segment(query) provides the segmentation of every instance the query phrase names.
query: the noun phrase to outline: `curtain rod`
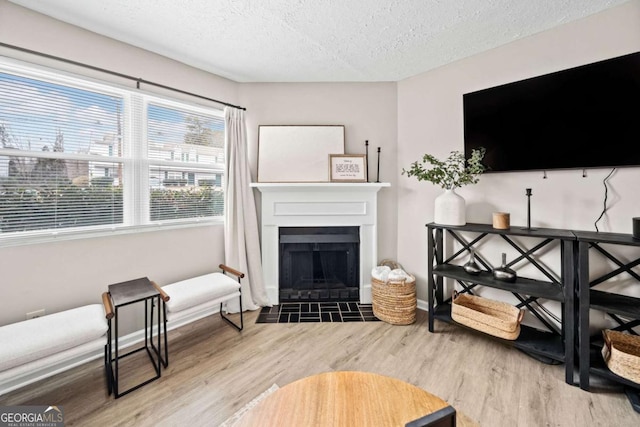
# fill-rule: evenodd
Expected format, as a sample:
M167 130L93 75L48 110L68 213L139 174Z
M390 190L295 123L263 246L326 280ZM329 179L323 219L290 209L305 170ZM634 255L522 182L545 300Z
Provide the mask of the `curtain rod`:
M220 104L231 107L246 110L246 108L235 105L225 102L175 88L136 77L98 67L63 58L48 54L0 42L0 46L32 54L82 67L88 68L93 70L136 81L136 88L139 89L141 83L169 90L183 94L214 102Z

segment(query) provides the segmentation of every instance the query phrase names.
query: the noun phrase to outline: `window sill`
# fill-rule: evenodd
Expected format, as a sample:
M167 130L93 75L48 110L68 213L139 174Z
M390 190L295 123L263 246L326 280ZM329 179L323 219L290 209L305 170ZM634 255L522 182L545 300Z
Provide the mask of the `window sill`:
M102 228L91 230L60 230L56 232L37 233L27 236L22 236L18 237L8 236L4 239L0 234L0 248L57 242L84 239L98 238L150 232L167 231L179 229L199 227L220 226L224 225L224 220L221 218L212 220L194 221L165 224L151 224L140 226L124 226L107 229Z

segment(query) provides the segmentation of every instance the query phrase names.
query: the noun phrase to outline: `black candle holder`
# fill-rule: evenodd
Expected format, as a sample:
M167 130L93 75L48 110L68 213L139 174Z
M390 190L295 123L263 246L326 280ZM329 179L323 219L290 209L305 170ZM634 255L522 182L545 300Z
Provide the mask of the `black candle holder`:
M365 140L365 148L366 152L365 156L366 162L366 181L369 182L369 158L368 153L369 141L367 140Z
M381 182L379 180L380 162L380 157L381 147L378 147L377 150L378 155L377 164L377 174L376 181L377 183Z
M531 227L531 205L530 201L532 193L532 189L527 187L526 191L527 201L527 227L523 229L531 231L536 230L532 228Z

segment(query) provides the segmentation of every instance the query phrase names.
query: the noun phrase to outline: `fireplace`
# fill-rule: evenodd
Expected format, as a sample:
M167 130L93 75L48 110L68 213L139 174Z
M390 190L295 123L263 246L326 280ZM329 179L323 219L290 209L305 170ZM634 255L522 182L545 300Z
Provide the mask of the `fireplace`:
M279 227L279 302L312 301L359 301L359 227L333 227Z
M289 228L352 227L357 230L358 250L357 283L359 303L371 304L371 270L377 263L377 192L384 187L389 187L390 183L327 183L254 183L250 185L261 192L261 244L263 277L270 303L276 305L280 303L281 297L280 292L281 230ZM349 238L354 239L355 231L349 231ZM287 239L296 239L290 235Z

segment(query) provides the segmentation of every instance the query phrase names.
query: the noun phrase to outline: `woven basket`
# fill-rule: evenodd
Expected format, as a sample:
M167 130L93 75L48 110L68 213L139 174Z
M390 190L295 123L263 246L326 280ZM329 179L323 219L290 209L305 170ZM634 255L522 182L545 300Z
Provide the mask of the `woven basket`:
M398 281L390 281L384 282L372 277L372 302L373 314L379 319L388 323L396 325L406 325L414 323L416 319L417 300L416 293L416 284L415 277L412 275L410 280Z
M451 312L452 319L461 324L491 335L508 340L513 340L517 339L520 333L520 324L524 315L524 311L507 303L493 300L473 295L464 294L460 294L454 291Z
M606 329L602 331L605 343L602 349L602 355L609 369L614 373L620 376L640 384L640 336L639 336Z

